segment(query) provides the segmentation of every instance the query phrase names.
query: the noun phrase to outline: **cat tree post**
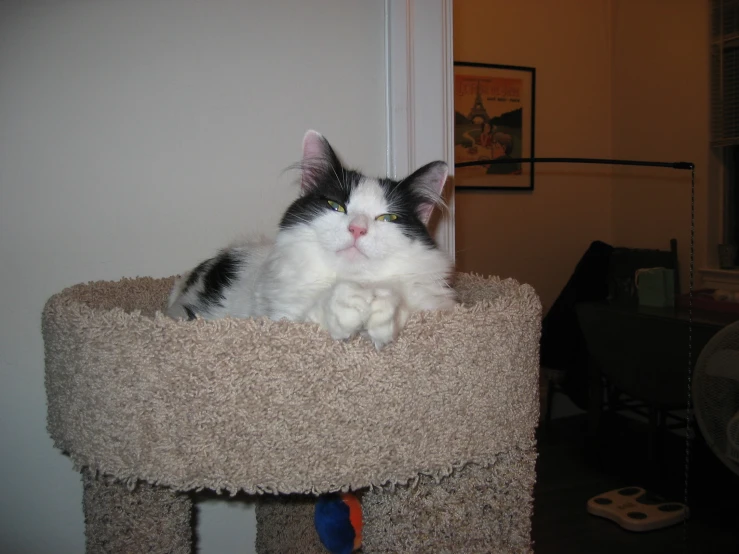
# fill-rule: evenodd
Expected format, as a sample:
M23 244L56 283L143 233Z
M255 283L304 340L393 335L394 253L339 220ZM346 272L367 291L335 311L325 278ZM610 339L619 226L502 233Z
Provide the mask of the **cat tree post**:
M83 504L87 553L104 554L146 552L150 554L193 554L192 501L190 495L140 482L132 491L124 484L112 481L102 476L96 477L84 469L82 473L84 487Z
M524 523L529 521L536 455L534 449L501 454L491 467L470 465L437 482L432 477L421 477L415 486L399 486L391 490L379 490L361 494L364 519L363 553L425 553L429 552L502 553L530 553L530 526ZM325 554L313 530L313 501L308 497L278 497L264 499L257 506L257 550L261 553L278 553Z

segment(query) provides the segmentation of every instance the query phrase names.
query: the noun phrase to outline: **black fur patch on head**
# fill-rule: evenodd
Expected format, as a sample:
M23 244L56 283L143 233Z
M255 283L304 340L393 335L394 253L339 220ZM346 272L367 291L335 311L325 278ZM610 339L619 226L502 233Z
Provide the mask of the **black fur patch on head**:
M326 139L317 134L308 134L309 153L298 166L301 171L301 183L302 195L288 207L279 225L281 230L309 223L315 218L331 209L328 203L329 199L344 205L349 202L352 191L365 179L364 175L357 171L345 168ZM398 215L399 219L392 223L400 226L404 235L414 240L418 240L431 247L435 246L435 242L428 232L425 222L431 209L438 201L436 192L446 174L446 165L442 162L432 162L420 168L403 180L377 179L384 192L389 205L389 212Z
M224 299L223 290L231 285L235 279L241 266L241 261L237 258L229 250L224 250L214 259L212 264L205 273L203 277L203 289L199 295L199 300L206 306L220 305Z
M398 220L392 224L399 225L404 235L414 240L418 240L431 247L435 247L436 243L429 233L427 227L418 216L419 208L426 200L415 192L412 183L400 182L387 179L380 179L379 182L384 191L389 207L388 211L399 216Z
M344 179L339 183L332 172L316 182L315 187L293 202L284 215L280 223L280 228L284 229L308 222L330 209L327 200L331 200L344 204L349 202L351 193L365 177L358 171L341 169L336 173ZM399 219L391 224L399 225L404 235L414 240L419 240L429 246L435 246L435 242L418 215L420 206L428 200L414 190L413 183L400 182L389 179L376 179L383 190L389 205L389 212L398 215Z
M338 167L328 167L321 174L315 173L312 187L290 205L286 211L280 223L280 228L284 229L309 222L321 214L331 210L327 201L332 200L345 205L348 201L352 190L360 183L363 178L362 174L356 171L345 169L339 165Z

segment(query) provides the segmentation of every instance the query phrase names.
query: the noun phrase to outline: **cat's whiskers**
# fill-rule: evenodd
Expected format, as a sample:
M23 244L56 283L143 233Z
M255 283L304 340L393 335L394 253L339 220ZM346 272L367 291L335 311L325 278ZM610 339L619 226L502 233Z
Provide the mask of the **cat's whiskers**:
M300 224L310 225L311 221L311 219L301 215L298 215L294 216L294 222Z
M339 177L335 169L332 164L331 167L333 173L336 178L337 183L340 189L343 189L344 187L342 180ZM342 172L343 174L343 170L342 168Z
M342 166L341 171L342 169L343 183L343 187L347 194L351 194L351 186L347 177L346 171Z

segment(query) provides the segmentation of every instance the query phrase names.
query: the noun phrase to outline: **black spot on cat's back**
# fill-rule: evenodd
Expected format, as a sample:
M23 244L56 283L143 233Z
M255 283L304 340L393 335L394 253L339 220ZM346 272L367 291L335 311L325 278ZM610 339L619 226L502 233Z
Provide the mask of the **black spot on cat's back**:
M224 249L216 258L203 277L203 289L198 296L201 302L207 306L220 305L224 299L223 290L231 285L236 278L241 267L243 260L238 258L230 251Z
M180 294L184 295L197 281L211 260L206 260L194 268L189 275L184 285Z

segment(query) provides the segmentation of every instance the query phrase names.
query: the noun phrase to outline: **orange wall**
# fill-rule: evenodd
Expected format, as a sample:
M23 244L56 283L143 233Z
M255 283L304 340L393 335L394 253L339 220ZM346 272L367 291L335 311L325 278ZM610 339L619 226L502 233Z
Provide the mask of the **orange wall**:
M614 49L612 89L613 123L613 153L615 157L667 161L690 161L696 163L696 268L706 266L709 239L715 245L715 238L708 238L709 94L709 0L670 0L668 9L664 0L612 0L612 12ZM688 281L690 226L690 172L665 169L646 170L630 168L614 172L612 208L613 238L617 243L638 247L668 248L669 238L678 238L682 289L686 290Z
M610 14L606 0L561 0L557 2L478 0L456 0L454 4L454 60L536 67L536 155L544 157L607 157L611 150L611 89ZM546 309L550 306L570 276L575 265L593 240L611 241L611 171L608 166L540 165L536 166L535 193L520 194L456 191L456 233L458 266L460 270L515 278L536 288Z
M716 226L707 216L715 211L715 182L709 192L709 119L708 0L567 0L556 2L484 0L456 0L454 6L454 60L533 66L537 71L536 116L536 155L542 157L569 156L664 161L693 161L696 165L696 195L695 268L701 268L712 261ZM669 169L543 164L537 166L535 193L521 194L457 191L456 206L457 258L460 270L511 277L535 286L546 309L554 301L591 240L600 240L621 246L669 248L669 238L678 238L682 283L687 288L689 254L690 172Z

